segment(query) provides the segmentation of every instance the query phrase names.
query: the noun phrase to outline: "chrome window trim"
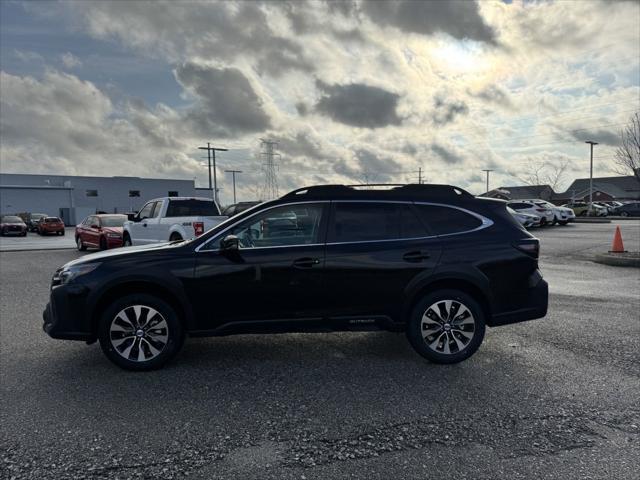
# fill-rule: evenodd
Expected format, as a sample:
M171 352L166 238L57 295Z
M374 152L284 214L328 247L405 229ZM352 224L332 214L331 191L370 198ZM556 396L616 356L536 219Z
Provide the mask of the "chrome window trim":
M432 202L427 202L404 200L377 200L363 199L345 200L340 199L336 200L314 200L277 204L256 212L240 221L230 225L220 232L216 238L243 221L253 217L258 214L277 207L304 204L331 203L387 203L436 206L455 209L462 211L476 218L481 221L481 225L474 229L439 235L431 235L419 237L405 237L392 239L366 240L342 242L332 242L308 244L301 244L259 247L255 247L244 249L245 251L279 248L287 248L306 247L353 244L374 243L421 240L461 235L478 231L489 227L493 225L493 221L481 215L467 209L449 204ZM203 249L204 245L215 239L211 239L199 245L195 250L197 252L219 252L221 249Z
M318 200L314 201L311 200L307 201L303 201L286 203L276 204L260 210L228 226L220 232L214 237L200 244L195 250L195 252L217 252L221 249L204 249L203 247L232 228L245 221L257 215L275 208L297 205L308 204L317 204L330 203L330 200ZM248 251L258 249L279 248L305 246L312 246L325 245L322 243L318 244L306 244L286 245L263 247L254 247L243 249Z

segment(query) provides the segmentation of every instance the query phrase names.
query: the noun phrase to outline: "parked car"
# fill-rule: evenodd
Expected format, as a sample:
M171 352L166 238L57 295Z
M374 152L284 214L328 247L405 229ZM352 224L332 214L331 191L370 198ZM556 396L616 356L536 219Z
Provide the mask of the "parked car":
M240 213L261 203L262 202L256 201L248 201L246 202L241 202L227 206L222 211L222 215L226 216L231 217Z
M507 207L507 211L514 216L523 227L527 228L540 226L541 218L538 216L518 212L514 210L511 207Z
M120 249L86 255L59 268L52 278L50 301L43 314L44 329L52 338L99 341L105 355L120 367L133 370L158 369L178 353L186 336L210 336L246 333L385 330L405 333L415 350L430 361L446 364L460 362L471 356L483 341L486 326L496 326L544 317L547 311L548 287L538 268L539 242L509 215L504 201L476 198L462 189L445 185L408 185L381 190L334 185L301 188L236 216L189 241ZM272 219L288 219L286 230L263 228Z
M65 225L63 221L58 217L45 217L38 222L38 234L42 235L46 235L50 233L54 233L58 235L65 235Z
M540 199L525 200L531 202L540 207L544 208L551 209L553 213L553 219L551 223L553 225L558 224L563 225L567 225L571 221L575 220L575 215L572 209L565 207L555 205L547 201Z
M532 215L539 216L541 220L540 222L540 226L553 223L554 219L554 213L552 209L542 205L537 205L534 201L520 200L513 200L508 202L508 206L520 213L524 213Z
M123 226L125 221L127 221L127 216L118 214L97 214L88 216L85 220L76 226L75 233L76 244L78 250L83 251L89 248L97 248L104 250L121 247L123 244Z
M26 223L29 231L33 232L37 232L38 228L38 224L40 220L48 216L46 214L38 213L31 213L28 218L28 221L24 223Z
M615 209L613 214L626 217L631 216L635 217L636 216L640 216L640 202L631 202L633 203L628 203L620 206Z
M593 205L604 209L606 210L608 216L613 211L614 207L611 206L604 202L593 202Z
M568 208L571 208L576 216L588 216L589 204L585 202L573 202L561 206ZM592 207L592 216L607 216L607 209L594 203Z
M152 200L146 203L138 213L130 218L124 225L123 242L125 246L140 245L170 241L184 240L200 236L206 231L225 220L227 216L221 216L219 208L214 200L206 198L166 197Z
M5 215L0 218L0 235L4 236L7 235L12 235L27 236L27 226L23 220L19 216L13 215Z

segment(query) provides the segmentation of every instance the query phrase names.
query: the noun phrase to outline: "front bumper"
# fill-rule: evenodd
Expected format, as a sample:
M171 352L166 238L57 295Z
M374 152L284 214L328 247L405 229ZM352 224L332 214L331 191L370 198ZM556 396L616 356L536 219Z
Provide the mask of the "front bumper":
M503 312L493 314L487 324L490 326L499 326L541 318L547 314L548 306L548 284L542 277L538 270L529 280L529 288L513 292L510 304L513 308Z
M43 312L43 330L51 337L56 339L77 340L91 341L95 339L95 335L89 321L84 314L86 310L86 301L88 289L82 285L72 284L59 286L51 290L50 300Z

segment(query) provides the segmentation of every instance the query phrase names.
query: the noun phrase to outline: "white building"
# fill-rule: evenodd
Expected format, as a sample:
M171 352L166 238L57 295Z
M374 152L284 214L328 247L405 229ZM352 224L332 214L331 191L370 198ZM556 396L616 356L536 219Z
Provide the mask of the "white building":
M210 189L196 189L194 180L153 179L134 177L102 177L50 175L12 174L0 173L0 214L35 213L43 213L54 216L60 216L66 224L71 225L79 222L86 216L97 212L114 213L124 213L137 211L148 199L169 196L202 196L211 197Z

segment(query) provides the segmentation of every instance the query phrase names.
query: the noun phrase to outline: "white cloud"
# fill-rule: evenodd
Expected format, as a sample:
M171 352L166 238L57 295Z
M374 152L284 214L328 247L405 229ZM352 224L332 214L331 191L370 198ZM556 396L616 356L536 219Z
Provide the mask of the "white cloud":
M66 69L71 69L76 68L82 66L82 61L77 57L69 52L65 52L67 53L62 54L60 58L62 63Z

